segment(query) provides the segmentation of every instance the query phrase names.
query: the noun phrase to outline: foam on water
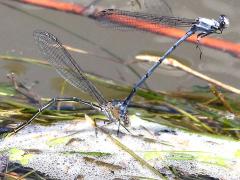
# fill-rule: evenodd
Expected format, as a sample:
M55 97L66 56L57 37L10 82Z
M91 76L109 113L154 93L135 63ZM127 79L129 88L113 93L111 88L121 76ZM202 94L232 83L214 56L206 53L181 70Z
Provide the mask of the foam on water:
M78 121L74 122L57 123L48 127L45 126L31 125L27 127L14 136L0 141L0 151L14 148L21 149L28 153L34 154L25 166L30 167L43 173L55 179L74 179L77 177L83 177L86 179L101 179L128 178L132 176L140 176L154 178L160 178L152 173L148 168L144 167L130 155L119 147L105 134L98 130L97 138L95 135L95 130L86 123ZM188 174L200 174L209 175L216 178L225 179L240 179L240 160L235 156L235 152L240 150L240 143L235 141L217 139L205 136L187 133L175 129L176 133L160 133L160 135L154 135L154 132L169 128L153 123L143 121L135 116L131 117L132 124L130 130L135 136L128 134L123 135L119 140L126 146L132 150L141 157L144 158L146 152L155 151L161 152L159 156L154 157L146 160L157 169L162 172L166 166L172 166ZM208 164L200 159L196 153L192 155L197 158L190 160L177 160L172 157L172 153L179 151L198 152L206 153L207 157L219 157L223 159L226 166L221 166L217 164ZM107 126L112 136L116 136L117 125ZM100 157L89 154L82 154L81 152L89 153L93 152L110 153L110 155L100 156ZM38 153L34 153L33 149L38 150ZM161 144L166 142L168 145ZM156 141L148 141L152 139ZM135 135L141 135L140 137Z

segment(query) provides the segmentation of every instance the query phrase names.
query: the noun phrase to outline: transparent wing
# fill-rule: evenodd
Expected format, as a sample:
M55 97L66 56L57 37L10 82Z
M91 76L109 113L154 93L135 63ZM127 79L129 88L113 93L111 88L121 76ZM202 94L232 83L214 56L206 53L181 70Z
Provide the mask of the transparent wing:
M116 9L105 9L105 10L98 12L95 16L96 19L103 25L107 27L118 29L132 29L138 26L138 20L145 22L147 22L153 24L160 24L170 26L186 27L190 27L197 22L195 21L197 20L193 19L183 18L167 16L158 16L153 14L149 14L144 12L134 12Z
M87 79L79 65L76 62L71 56L67 50L63 47L61 43L55 36L50 33L43 31L34 31L33 35L36 42L41 52L41 53L57 71L65 80L75 87L78 88L84 92L89 94L94 98L101 104L106 103L105 99L102 95L91 82Z

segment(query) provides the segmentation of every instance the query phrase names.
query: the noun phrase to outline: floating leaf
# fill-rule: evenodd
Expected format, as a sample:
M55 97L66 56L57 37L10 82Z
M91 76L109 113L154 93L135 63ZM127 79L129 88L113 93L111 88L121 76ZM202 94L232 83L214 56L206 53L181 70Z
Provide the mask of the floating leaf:
M67 136L66 138L66 136L64 137L50 139L47 143L48 146L53 147L51 146L63 145L67 143L72 137Z
M14 160L12 161L17 160L21 159L25 152L22 150L15 148L9 150L10 156L10 160Z
M162 153L163 152L157 151L152 151L150 152L144 152L144 159L149 160L155 159L161 157Z
M236 152L235 150L235 155L234 153L235 157L240 158L240 150L239 148Z
M23 156L22 159L19 160L22 165L27 165L30 159L32 159L33 155L34 154L27 154Z
M171 153L171 157L170 155L169 159L176 160L194 160L195 158L195 156L191 154L187 153L179 153L173 152L175 153Z
M29 161L33 156L33 154L25 154L25 151L21 150L22 149L13 148L9 150L9 160L12 161L18 161L23 165L27 165Z
M228 163L227 159L224 158L219 156L205 155L200 155L202 156L198 156L197 159L197 160L208 164L212 164L225 167L228 167Z

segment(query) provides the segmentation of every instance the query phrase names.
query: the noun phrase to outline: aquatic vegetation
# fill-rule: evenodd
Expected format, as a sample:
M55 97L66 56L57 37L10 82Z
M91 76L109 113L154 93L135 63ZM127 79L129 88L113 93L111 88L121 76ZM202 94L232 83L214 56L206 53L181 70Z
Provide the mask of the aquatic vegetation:
M165 61L166 65L188 73L205 80L211 84L205 87L197 86L193 87L191 92L156 92L144 89L140 89L129 106L128 111L131 125L125 129L121 127L119 133L117 123L109 123L105 116L96 111L77 103L59 103L44 112L29 125L17 134L9 134L14 127L27 120L37 111L39 106L47 102L51 97L40 97L41 95L34 94L17 80L8 84L0 83L0 177L15 179L89 179L98 177L108 179L120 178L126 179L224 179L239 178L240 150L239 141L240 121L239 114L240 100L237 95L240 91L236 88L206 76L180 63L172 57ZM105 59L128 67L134 74L138 75L130 65L104 47L88 39L70 31L67 27L62 27L56 23L45 19L19 7L1 3L11 9L66 31L100 49L111 58L106 58L101 55L64 45L69 51ZM132 89L128 86L120 85L113 81L87 74L86 76L98 87L107 94L107 99L117 98L124 99ZM0 55L0 60L20 62L35 65L42 68L48 68L49 64L44 61L30 58L7 55ZM69 89L67 83L59 78L52 83L56 83L62 97ZM137 55L134 63L139 63L143 60L150 64L153 57L151 53ZM230 52L221 45L221 50Z
M10 149L4 149L8 154L10 160L25 166L35 167L39 170L37 166L32 166L30 162L38 162L38 156L43 156L52 152L57 153L59 157L70 158L76 156L81 156L85 162L94 166L116 172L121 171L125 171L123 166L116 164L112 164L107 161L102 161L101 157L115 157L114 151L103 151L98 145L96 150L88 144L94 141L105 142L102 138L109 138L111 142L127 153L134 159L152 172L156 176L148 174L149 178L159 177L163 178L167 177L169 173L173 176L179 177L183 170L174 163L180 162L185 163L189 162L200 163L215 167L215 170L223 167L227 169L236 165L230 157L237 159L240 147L232 146L232 155L217 155L209 151L201 150L201 146L197 146L193 151L187 150L180 151L180 147L176 141L170 141L166 139L158 139L164 134L184 138L181 134L185 131L197 136L207 139L206 142L218 146L220 139L226 139L232 143L239 138L240 123L238 115L240 109L234 105L239 105L239 100L230 97L228 92L221 92L224 96L224 101L223 103L207 86L203 92L201 88L195 88L193 92L180 93L152 92L147 90L141 89L134 100L130 105L129 111L131 122L130 132L141 136L136 136L130 135L130 139L124 141L115 137L116 132L114 125L106 129L100 125L105 117L97 112L87 109L80 105L75 103L72 104L74 110L64 110L64 104L61 104L61 112L56 109L47 110L28 128L29 136L35 143L42 139L41 142L45 141L46 149L53 149L50 151L43 148L30 147L29 149L21 148L22 136L27 133L25 132L1 140L6 143L12 138L17 138L21 140ZM0 106L0 115L1 119L0 123L2 127L13 127L19 121L24 121L32 116L37 109L29 104L27 98L18 99L18 92L14 91L14 88L6 84L0 84L0 91L2 95ZM100 84L118 93L128 92L130 88L118 85L111 81L105 81L94 76L89 76L96 84ZM128 146L134 138L145 143L142 144L162 145L161 149L137 149L133 146ZM156 125L148 127L152 122L168 126L168 129L164 128L164 130L158 129ZM39 123L47 128L41 128L41 134L35 133L34 127ZM22 174L32 176L38 174L33 168ZM85 119L95 119L99 129L98 130ZM159 169L152 165L153 161L163 162L162 167ZM224 102L229 104L232 110L230 113ZM81 147L67 150L65 147ZM138 128L134 128L136 123L140 123ZM135 177L144 177L140 173ZM97 132L97 136L94 136L93 130ZM51 134L55 132L59 135L58 136ZM123 132L122 137L128 136ZM82 148L87 145L90 149ZM42 98L43 102L49 98ZM83 135L88 132L92 135ZM142 119L149 122L143 123ZM5 130L2 135L7 135ZM133 131L139 129L138 133ZM87 130L90 126L92 130ZM120 156L119 151L116 155ZM60 121L63 124L59 126ZM184 130L181 132L177 129ZM175 168L172 168L173 163ZM192 176L191 173L187 176Z

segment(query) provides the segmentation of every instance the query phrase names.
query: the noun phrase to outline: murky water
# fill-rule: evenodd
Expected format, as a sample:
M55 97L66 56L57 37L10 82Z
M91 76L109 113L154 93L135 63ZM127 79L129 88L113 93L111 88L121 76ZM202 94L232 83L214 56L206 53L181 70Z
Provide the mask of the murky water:
M130 31L128 32L102 28L95 21L88 18L62 12L40 8L6 0L1 0L0 5L1 28L0 29L0 55L9 55L42 59L38 50L34 43L32 36L32 32L37 29L45 30L54 33L64 44L90 52L95 55L85 55L77 53L72 53L74 57L85 71L100 76L116 81L123 84L133 85L139 79L133 71L123 63L133 60L135 55L143 51L152 51L160 53L165 52L174 43L175 39L149 33ZM174 51L173 56L189 65L193 68L203 73L235 87L240 88L239 80L240 76L239 71L240 63L240 59L220 51L204 47L202 47L203 52L203 56L201 60L199 58L199 52L194 44L188 43L184 43ZM195 1L183 0L179 1L175 0L168 0L167 2L175 16L194 18L199 17L207 17L216 18L221 14L226 14L229 18L231 23L229 28L221 35L214 35L214 37L223 38L237 43L240 39L239 28L240 30L239 20L240 14L239 10L240 4L240 0L203 0ZM36 80L40 82L36 90L41 96L56 96L59 94L58 83L56 83L57 73L51 69L35 65L18 62L0 61L0 82L7 82L6 74L13 71L17 74L19 79L31 82ZM204 82L184 73L179 73L179 70L168 70L161 66L147 82L147 85L154 90L169 90L174 91L180 89L188 89L195 85L206 85L206 82ZM141 64L135 64L130 66L142 76L151 65ZM122 6L126 2L118 1L103 0L99 5L103 5L109 7L114 3L118 6ZM74 90L64 93L67 95L77 94ZM114 94L102 92L107 96L114 98Z

